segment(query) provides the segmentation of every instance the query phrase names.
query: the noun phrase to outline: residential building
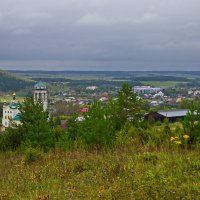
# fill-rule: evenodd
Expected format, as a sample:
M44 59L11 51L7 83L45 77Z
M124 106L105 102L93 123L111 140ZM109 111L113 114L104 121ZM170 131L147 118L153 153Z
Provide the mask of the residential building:
M156 112L152 112L148 114L147 113L144 117L145 119L149 119L150 117L154 119L156 121L165 121L163 120L167 119L171 122L174 122L178 120L184 119L184 118L187 114L189 110L185 109L180 109L178 110L168 110L164 111L166 110Z
M134 89L134 93L141 94L153 94L157 93L161 91L163 91L163 89L161 88L156 88L149 86L134 86L133 91Z

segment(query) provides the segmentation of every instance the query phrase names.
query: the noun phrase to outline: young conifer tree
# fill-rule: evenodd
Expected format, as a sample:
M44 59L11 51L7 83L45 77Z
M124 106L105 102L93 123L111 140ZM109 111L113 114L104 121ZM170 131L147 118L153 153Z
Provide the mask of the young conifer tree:
M141 105L142 103L140 99L138 99L136 95L133 91L131 86L127 84L123 84L121 88L118 93L118 99L113 104L113 110L115 113L115 114L117 129L121 129L126 122L130 122L131 123L135 126L139 125L138 124L141 120L142 115L141 112Z
M50 123L48 119L49 118L48 113L48 112L43 110L43 106L41 102L39 102L35 103L33 99L34 98L26 98L24 102L21 105L19 111L20 109L21 115L21 122L22 124L18 127L22 133L23 137L23 142L32 146L33 147L38 147L38 146L46 150L52 147L53 147L53 135L52 135Z

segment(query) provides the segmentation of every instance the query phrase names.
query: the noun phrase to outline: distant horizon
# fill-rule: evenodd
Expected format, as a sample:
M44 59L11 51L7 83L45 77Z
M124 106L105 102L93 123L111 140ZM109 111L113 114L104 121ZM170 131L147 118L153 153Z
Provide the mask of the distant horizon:
M116 65L115 65L107 63L103 63L103 64L100 62L96 64L95 63L87 64L83 62L82 64L80 63L77 65L72 63L70 64L63 61L59 61L55 62L54 61L50 62L40 61L42 62L30 61L25 62L21 61L7 61L3 63L0 60L0 69L5 70L29 71L200 71L200 64L196 63L186 63L182 65L174 63L175 64L163 63L154 63L154 64L146 62L137 62L127 65L121 60L120 59Z
M175 70L102 70L104 69L100 70L96 69L97 70L92 69L94 70L87 70L89 69L84 70L80 69L82 70L64 70L60 69L56 70L48 69L41 69L43 70L37 69L29 69L31 70L23 69L10 69L8 70L4 69L0 69L0 70L7 71L11 71L9 72L15 71L24 72L28 71L26 72L83 72L81 71L86 72L200 72L200 70L184 70L186 69L182 70L177 69Z

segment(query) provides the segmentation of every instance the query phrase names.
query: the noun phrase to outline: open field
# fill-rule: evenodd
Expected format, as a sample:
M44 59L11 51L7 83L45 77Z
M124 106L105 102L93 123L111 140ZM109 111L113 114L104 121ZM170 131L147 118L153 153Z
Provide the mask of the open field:
M39 200L48 199L56 199L60 200L69 199L200 199L200 154L199 150L192 151L181 149L148 149L144 146L136 149L133 144L124 148L119 148L113 151L89 152L85 151L65 152L57 151L42 155L41 159L29 164L25 164L21 155L10 153L0 154L0 199L35 199Z
M187 84L190 82L183 82L169 81L162 81L164 82L160 81L143 81L141 82L145 85L150 85L156 87L166 87L164 88L170 87L174 87L181 84Z

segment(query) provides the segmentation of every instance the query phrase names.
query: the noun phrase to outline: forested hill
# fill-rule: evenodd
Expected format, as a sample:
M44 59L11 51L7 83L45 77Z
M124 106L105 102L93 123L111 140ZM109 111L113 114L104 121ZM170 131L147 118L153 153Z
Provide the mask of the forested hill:
M31 86L33 85L33 81L32 83L31 81L20 77L15 75L16 74L12 74L12 73L0 70L0 90L1 92L18 91Z

